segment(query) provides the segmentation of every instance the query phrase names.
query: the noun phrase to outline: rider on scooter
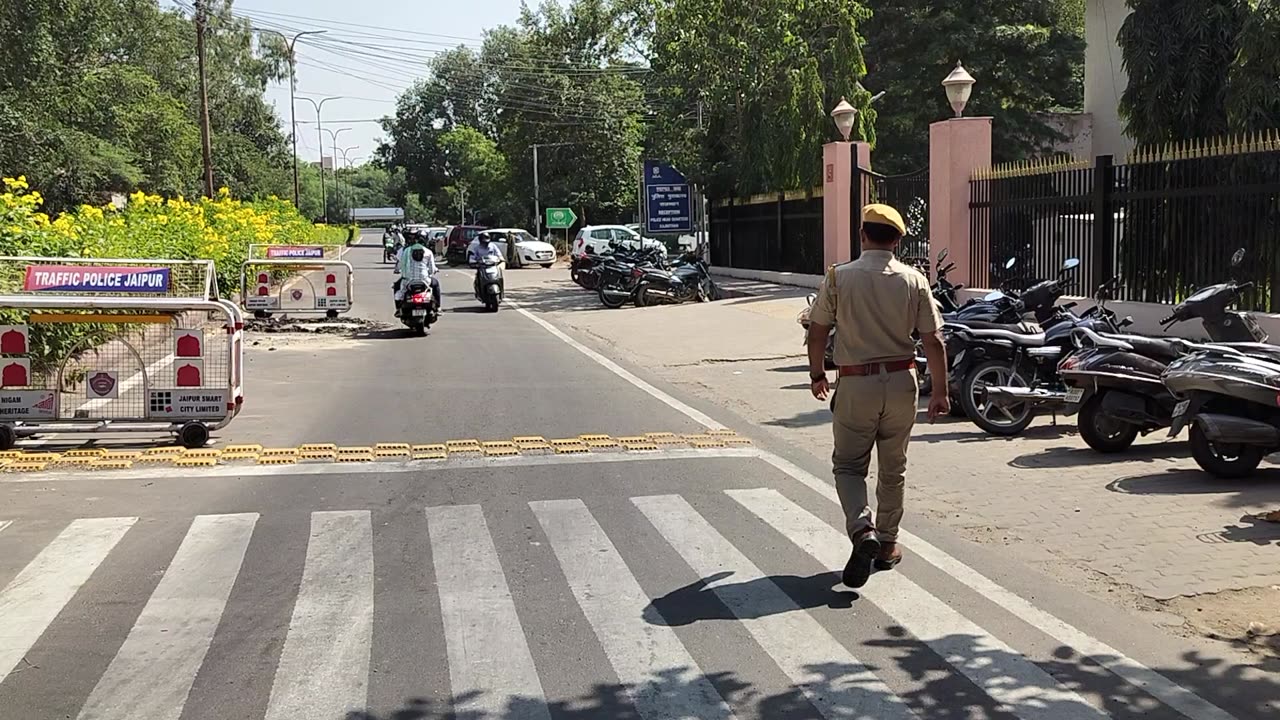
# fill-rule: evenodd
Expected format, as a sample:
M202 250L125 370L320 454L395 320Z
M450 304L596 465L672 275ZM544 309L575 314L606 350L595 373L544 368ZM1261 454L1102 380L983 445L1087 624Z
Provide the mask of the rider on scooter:
M397 269L401 276L393 285L396 317L400 312L400 304L409 285L415 282L429 283L437 310L441 310L441 291L438 276L438 269L433 254L423 241L422 235L412 235L414 243L402 249L398 258Z
M476 243L469 248L468 259L469 266L477 270L473 284L473 290L478 296L481 273L486 258L493 257L501 261L505 262L503 255L496 244L492 242L488 234L484 233L479 236Z

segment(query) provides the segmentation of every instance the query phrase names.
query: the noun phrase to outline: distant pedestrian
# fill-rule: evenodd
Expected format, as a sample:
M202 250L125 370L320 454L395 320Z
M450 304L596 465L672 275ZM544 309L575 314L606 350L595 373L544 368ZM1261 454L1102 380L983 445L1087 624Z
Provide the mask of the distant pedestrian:
M885 204L871 204L862 209L861 256L855 261L829 267L809 315L808 353L812 393L818 400L826 400L830 391L824 366L828 335L835 326L834 361L839 367L839 381L831 401L834 441L833 472L853 549L841 579L848 587L863 587L874 569L890 570L903 558L897 537L903 512L907 448L917 412L918 390L913 332L920 334L934 386L927 411L930 420L949 411L946 357L940 331L941 321L926 277L895 259L894 252L906 230L900 212ZM878 452L877 508L873 524L866 482L873 445Z

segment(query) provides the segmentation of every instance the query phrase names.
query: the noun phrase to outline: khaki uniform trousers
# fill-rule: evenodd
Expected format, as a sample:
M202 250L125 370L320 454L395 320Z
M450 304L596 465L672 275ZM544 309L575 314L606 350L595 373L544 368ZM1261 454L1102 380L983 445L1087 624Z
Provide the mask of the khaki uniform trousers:
M834 442L833 468L838 495L846 518L846 529L851 539L864 530L874 527L882 541L895 542L903 513L905 474L908 444L917 413L918 389L916 370L911 370L862 376L844 376L840 378L832 402ZM873 444L877 451L878 475L876 488L877 510L873 525L866 482Z

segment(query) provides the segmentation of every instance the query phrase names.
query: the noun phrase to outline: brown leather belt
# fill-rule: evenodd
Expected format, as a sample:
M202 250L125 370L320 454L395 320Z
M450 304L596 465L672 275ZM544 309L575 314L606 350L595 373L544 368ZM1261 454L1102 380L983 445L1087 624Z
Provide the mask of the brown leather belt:
M903 360L847 366L839 366L839 376L863 376L879 374L882 370L886 373L902 372L915 368L915 360L912 358Z

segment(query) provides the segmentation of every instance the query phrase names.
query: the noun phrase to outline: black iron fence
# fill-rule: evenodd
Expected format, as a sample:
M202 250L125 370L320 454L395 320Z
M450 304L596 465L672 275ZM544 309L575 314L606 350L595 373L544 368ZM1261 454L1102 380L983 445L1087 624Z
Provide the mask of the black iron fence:
M821 274L824 270L823 200L820 189L807 194L794 192L715 202L710 213L710 239L712 264L725 267L810 274Z
M1274 132L1247 138L1210 140L1154 150L1137 150L1126 164L1115 164L1109 155L1091 162L1049 161L994 169L977 174L971 183L971 286L990 287L1011 279L1024 281L1052 276L1065 259L1080 258L1077 292L1085 294L1114 275L1121 278L1118 300L1176 304L1198 288L1228 280L1231 253L1243 246L1249 258L1237 277L1255 283L1244 303L1254 310L1280 311L1280 138ZM1004 266L1008 257L1018 258L1013 270L1006 273Z
M898 210L903 217L907 231L898 248L898 257L903 261L921 268L927 272L931 264L928 217L929 191L929 168L925 168L914 172L900 175L887 176L864 170L860 171L869 186L864 196L868 202L889 204Z

